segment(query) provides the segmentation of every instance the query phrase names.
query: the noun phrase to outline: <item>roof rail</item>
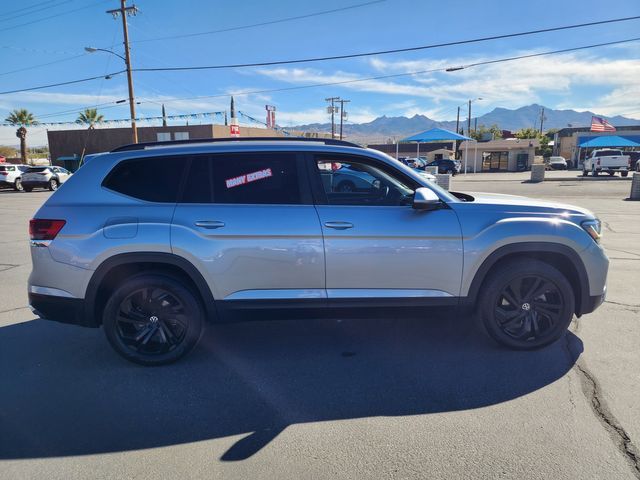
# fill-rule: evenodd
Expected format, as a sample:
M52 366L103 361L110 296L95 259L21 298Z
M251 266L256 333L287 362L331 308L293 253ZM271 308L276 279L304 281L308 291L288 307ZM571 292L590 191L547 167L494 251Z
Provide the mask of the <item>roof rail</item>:
M363 148L362 146L354 143L341 140L321 138L295 137L250 137L236 138L228 137L226 138L210 138L149 142L124 145L111 150L112 153L116 152L142 150L148 147L199 144L219 142L240 142L263 141L291 141L314 142L324 143L326 145L333 145L354 147Z

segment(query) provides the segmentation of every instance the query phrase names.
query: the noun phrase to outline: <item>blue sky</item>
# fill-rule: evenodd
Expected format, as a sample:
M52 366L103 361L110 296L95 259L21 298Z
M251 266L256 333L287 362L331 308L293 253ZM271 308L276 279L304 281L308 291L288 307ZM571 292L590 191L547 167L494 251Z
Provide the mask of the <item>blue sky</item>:
M349 99L349 121L362 122L381 116L424 114L439 120L455 119L456 107L471 98L482 97L474 106L474 115L489 111L498 106L512 108L536 102L552 108L590 109L606 115L622 114L640 120L640 42L586 51L471 68L451 73L442 72L339 85L266 93L244 93L455 66L509 56L640 37L640 20L621 23L408 53L284 66L188 72L137 72L134 77L139 116L160 115L160 103L165 103L169 115L228 109L228 95L235 92L237 109L263 120L265 103L277 106L277 123L284 125L327 121L325 97L338 96ZM269 61L398 48L621 17L640 15L639 0L581 1L448 1L386 0L335 13L245 29L186 38L145 41L159 37L224 29L365 3L366 0L327 0L322 2L174 0L138 0L139 14L129 19L133 67L175 66ZM104 74L123 68L121 59L105 53L85 53L85 45L111 49L122 54L121 23L103 12L120 4L115 0L27 0L23 3L5 2L0 7L0 91ZM28 108L42 121L73 121L77 110L91 105L111 103L100 108L107 119L128 118L128 106L112 104L127 97L125 75L33 92L0 95L0 115L4 118L13 108ZM13 128L0 127L0 144L16 144ZM32 128L31 145L45 143L45 127Z

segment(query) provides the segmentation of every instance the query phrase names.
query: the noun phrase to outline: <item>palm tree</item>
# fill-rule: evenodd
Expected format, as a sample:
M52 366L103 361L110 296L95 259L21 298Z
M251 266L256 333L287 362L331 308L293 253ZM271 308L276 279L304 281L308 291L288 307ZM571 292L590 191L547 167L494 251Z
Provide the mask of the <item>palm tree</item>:
M37 124L34 115L26 109L14 109L9 115L5 120L5 121L14 126L19 125L19 127L16 132L16 136L20 139L20 144L21 158L23 163L27 164L27 148L26 139L27 131L26 127Z
M76 123L81 124L89 125L89 128L93 128L96 123L100 123L104 120L104 116L102 114L98 114L97 108L88 108L79 113Z

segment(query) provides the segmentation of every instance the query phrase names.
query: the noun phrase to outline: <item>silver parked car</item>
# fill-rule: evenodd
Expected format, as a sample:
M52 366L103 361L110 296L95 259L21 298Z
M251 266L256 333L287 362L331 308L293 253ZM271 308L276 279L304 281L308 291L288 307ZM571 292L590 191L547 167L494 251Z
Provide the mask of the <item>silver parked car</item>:
M605 298L608 260L599 242L601 226L592 213L581 208L507 195L449 193L383 153L335 140L273 139L174 142L125 146L86 164L44 203L30 223L33 269L27 285L31 307L42 318L91 327L102 327L115 350L130 361L151 365L173 362L195 347L207 323L233 319L237 310L258 317L258 310L285 308L454 306L477 311L487 332L501 344L518 349L540 348L562 337L573 316L592 312ZM340 179L357 176L354 189L338 189Z

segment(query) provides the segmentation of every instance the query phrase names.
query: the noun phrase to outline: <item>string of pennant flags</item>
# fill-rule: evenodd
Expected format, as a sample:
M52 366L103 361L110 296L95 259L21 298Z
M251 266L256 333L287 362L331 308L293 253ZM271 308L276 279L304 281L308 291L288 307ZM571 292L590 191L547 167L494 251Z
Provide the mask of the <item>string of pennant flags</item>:
M217 112L207 112L188 114L157 116L139 117L134 120L137 122L144 122L168 120L187 120L192 119L194 120L226 115L224 111L219 111ZM38 122L31 125L22 125L24 126L31 127L35 126L39 127L69 125L88 125L85 123L79 123L75 121L67 121L65 122ZM99 122L95 122L95 125L129 124L132 119L114 119L112 120L103 120ZM9 123L0 123L0 126L9 126L14 127L19 126Z
M241 116L246 118L249 120L262 125L269 127L266 123L247 114L241 111L237 111ZM290 135L290 132L289 132L283 128L276 125L270 128L272 128L277 131L281 132L286 136Z

